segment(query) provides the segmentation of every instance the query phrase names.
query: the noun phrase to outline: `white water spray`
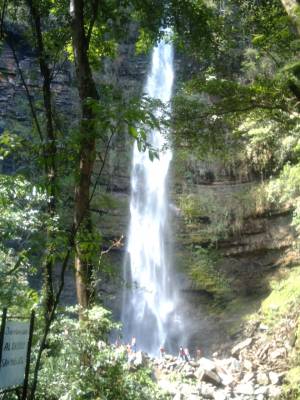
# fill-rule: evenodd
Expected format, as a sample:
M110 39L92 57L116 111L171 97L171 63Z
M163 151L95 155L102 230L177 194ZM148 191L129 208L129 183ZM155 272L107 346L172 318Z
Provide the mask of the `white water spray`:
M131 218L129 230L127 251L129 256L125 272L125 280L129 283L128 288L124 291L122 319L125 340L130 340L130 336L135 336L139 348L152 354L156 354L161 346L167 346L172 336L172 326L174 329L176 292L170 276L170 268L167 255L168 218L167 195L166 191L168 170L172 155L171 151L168 147L159 153L159 159L150 160L147 152L140 152L135 143L133 155L130 210ZM162 40L153 50L151 68L144 91L149 96L160 100L165 103L170 101L174 76L173 65L173 49L171 44ZM161 150L165 144L165 139L158 130L153 130L150 135L149 141L154 148Z

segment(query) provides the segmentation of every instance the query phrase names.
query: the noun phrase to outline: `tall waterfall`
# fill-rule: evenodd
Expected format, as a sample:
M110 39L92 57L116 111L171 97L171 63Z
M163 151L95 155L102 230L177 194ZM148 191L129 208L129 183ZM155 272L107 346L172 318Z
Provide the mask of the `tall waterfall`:
M158 159L150 160L147 152L140 152L135 144L134 148L131 181L131 196L130 209L131 219L129 229L127 252L128 258L125 270L125 279L128 284L124 292L122 318L125 340L130 340L131 336L135 336L137 341L137 347L152 354L158 353L159 347L169 345L172 327L176 321L175 303L176 292L169 273L170 267L167 249L168 245L168 209L166 188L169 165L172 158L171 150L165 146L166 140L158 130L153 130L150 134L149 140L153 147L160 150ZM163 40L153 49L151 69L148 75L144 92L149 96L167 103L171 98L174 74L173 67L173 46Z

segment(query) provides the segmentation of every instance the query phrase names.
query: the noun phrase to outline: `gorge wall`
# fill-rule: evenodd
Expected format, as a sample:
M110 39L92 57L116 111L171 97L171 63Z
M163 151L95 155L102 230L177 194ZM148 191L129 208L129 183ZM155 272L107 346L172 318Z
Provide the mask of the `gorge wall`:
M234 334L228 327L232 325L232 320L224 321L224 317L210 312L210 306L218 296L223 303L237 297L256 298L267 293L269 276L282 265L292 264L297 258L293 248L295 233L291 225L291 209L268 209L253 207L253 198L247 195L255 183L234 171L230 171L217 161L199 161L191 156L181 160L175 148L175 154L171 167L170 190L171 194L170 213L173 236L173 249L172 260L182 296L185 300L180 311L188 317L191 344L205 347L208 351ZM94 221L103 236L104 248L108 248L113 241L123 236L125 244L129 218L130 176L132 149L132 140L125 134L115 137L106 167L92 207ZM6 44L0 53L0 131L6 128L18 132L24 128L31 129L31 119L24 90L11 49ZM99 73L97 78L120 86L129 96L141 94L149 63L149 56L136 55L133 43L136 32L133 26L130 39L120 47L118 57L112 62L106 62L104 72ZM105 273L99 288L105 304L112 307L117 318L120 314L122 283L122 269L125 246L111 251L106 263L112 265L114 274ZM77 91L72 68L67 62L53 82L55 97L55 106L69 116L68 121L75 120L78 113L76 106ZM37 68L33 52L28 46L20 44L17 49L17 54L28 85L34 94L39 84ZM71 267L64 294L64 302L74 303L75 293ZM186 69L189 64L182 56L177 56L176 67L178 80L184 79ZM3 173L8 173L18 168L13 157L1 163L0 168ZM194 281L191 266L199 270L200 283ZM213 237L219 237L212 249L210 244ZM211 251L218 255L211 259ZM210 250L203 255L202 248ZM219 328L226 324L226 331ZM241 314L235 316L239 322ZM214 273L219 279L211 278Z

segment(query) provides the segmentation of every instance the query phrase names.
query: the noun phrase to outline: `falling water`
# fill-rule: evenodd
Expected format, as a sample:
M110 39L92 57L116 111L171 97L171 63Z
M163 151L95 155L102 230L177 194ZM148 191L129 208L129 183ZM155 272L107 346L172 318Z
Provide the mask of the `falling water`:
M174 286L169 273L170 267L167 254L168 234L168 212L166 188L169 165L172 158L171 150L165 146L165 139L158 130L153 130L150 134L150 141L153 147L160 149L159 158L151 162L146 152L140 152L135 143L133 155L130 210L131 216L128 239L128 261L125 270L125 278L128 283L128 287L124 292L122 318L123 322L125 339L129 340L132 335L136 337L138 347L152 354L156 354L160 346L167 346L172 335L170 331L176 320L175 305L176 296ZM166 104L171 98L174 74L173 69L173 52L172 45L162 40L153 50L151 68L144 91L149 96L160 100Z

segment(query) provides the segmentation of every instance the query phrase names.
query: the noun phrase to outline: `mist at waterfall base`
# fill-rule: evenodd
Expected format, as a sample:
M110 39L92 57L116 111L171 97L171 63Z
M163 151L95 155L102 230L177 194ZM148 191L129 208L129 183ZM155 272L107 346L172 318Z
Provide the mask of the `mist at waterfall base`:
M127 253L124 268L124 279L126 283L123 295L122 316L124 342L130 342L132 336L136 336L137 348L156 356L162 346L169 352L176 352L179 345L183 344L181 340L182 325L180 315L177 315L177 292L172 275L170 261L171 247L169 239L167 181L169 167L173 154L166 144L166 140L158 130L153 130L149 133L148 140L155 149L159 149L159 159L150 160L147 152L140 152L136 143L134 147L131 178L130 224L128 234ZM171 44L162 40L153 50L151 68L144 91L146 95L166 103L171 99L174 76L173 65L173 49Z

